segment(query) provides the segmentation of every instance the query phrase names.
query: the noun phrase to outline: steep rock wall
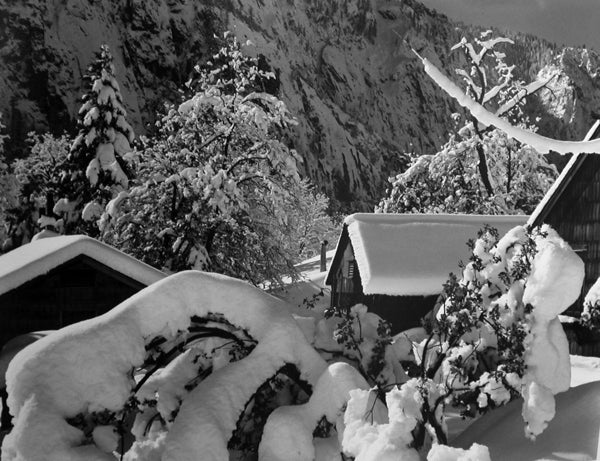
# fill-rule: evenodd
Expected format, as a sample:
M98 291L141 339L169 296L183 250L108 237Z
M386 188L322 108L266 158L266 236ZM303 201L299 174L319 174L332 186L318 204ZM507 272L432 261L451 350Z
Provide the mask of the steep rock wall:
M449 115L458 108L425 76L407 43L448 71L463 64L459 55L448 50L463 34L477 34L477 29L457 25L412 0L127 0L119 3L106 0L17 0L0 6L0 110L8 127L13 152L23 151L22 141L29 130L72 130L85 69L102 42L110 45L114 55L117 73L131 121L138 133L150 131L156 113L166 101L177 102L181 88L198 60L206 59L217 42L213 36L229 28L240 38L255 43L247 52L263 55L278 75L280 96L300 121L290 139L304 159L303 171L344 210L368 210L383 193L389 176L405 167L404 151L429 152L441 145L454 125ZM566 58L552 59L553 48L546 42L520 35L511 57L530 79L548 64L564 80L555 79L561 90L560 102L551 94L542 96L534 105L538 112L550 110L553 115L541 128L574 140L584 135L600 96L594 65L598 56L588 54L588 66L569 66ZM564 72L575 72L579 77L564 77Z

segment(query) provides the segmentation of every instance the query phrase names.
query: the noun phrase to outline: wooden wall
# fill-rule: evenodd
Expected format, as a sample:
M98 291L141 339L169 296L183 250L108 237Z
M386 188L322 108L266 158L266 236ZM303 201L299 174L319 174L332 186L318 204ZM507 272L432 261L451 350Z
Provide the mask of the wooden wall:
M373 295L371 296L365 296L363 303L369 307L369 310L375 313L390 323L392 328L392 335L408 329L421 326L421 319L432 310L439 295L427 296L401 296Z
M554 206L544 221L552 226L578 253L585 263L586 276L581 295L578 301L568 310L568 314L577 315L581 312L584 296L600 275L600 155L590 155L585 158L584 163L574 176L558 201Z
M58 329L64 326L99 315L106 312L142 289L144 285L117 272L110 268L82 255L54 269L47 274L36 278L0 296L0 347L7 341L17 335L33 331Z

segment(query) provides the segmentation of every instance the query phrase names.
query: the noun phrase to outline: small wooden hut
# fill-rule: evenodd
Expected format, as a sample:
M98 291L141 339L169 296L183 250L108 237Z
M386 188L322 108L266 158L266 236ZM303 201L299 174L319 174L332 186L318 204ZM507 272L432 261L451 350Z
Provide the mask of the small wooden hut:
M331 306L348 307L361 302L372 311L391 323L394 333L419 325L422 317L432 309L450 272L458 273L458 261L468 262L469 252L466 242L477 237L477 232L487 224L497 228L501 234L518 225L526 224L527 216L438 215L408 214L375 214L361 213L348 216L345 220L333 260L325 283L331 287Z
M585 278L580 297L565 313L576 318L581 314L585 295L600 276L600 154L579 154L573 155L551 188L529 218L528 224L534 226L546 223L553 227L571 246L579 255L585 263ZM575 323L563 323L571 344L571 353L600 356L600 343L596 337L592 337ZM597 121L587 134L585 140L597 138L600 134L600 121Z
M535 226L545 223L553 227L563 239L567 241L583 260L585 264L585 280L580 299L568 310L572 313L580 313L585 294L600 276L600 156L595 154L574 154L553 185L533 212L528 221L528 225ZM586 140L592 139L600 135L600 121L598 121L587 134Z
M57 236L34 241L0 256L0 347L15 336L33 331L58 329L64 326L102 314L147 286L165 277L164 273L112 247L87 236L76 235L72 236Z

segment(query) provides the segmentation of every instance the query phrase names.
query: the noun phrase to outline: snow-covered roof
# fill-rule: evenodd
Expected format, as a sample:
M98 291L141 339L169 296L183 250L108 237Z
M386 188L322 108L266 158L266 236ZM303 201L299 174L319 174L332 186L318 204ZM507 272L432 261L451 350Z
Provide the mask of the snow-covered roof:
M58 236L36 240L29 243L0 256L0 295L20 286L24 283L46 273L60 265L67 262L80 255L84 255L103 264L124 275L145 285L149 285L165 277L164 273L104 243L84 235L74 235L70 236Z
M542 199L530 217L528 223L533 226L542 224L548 214L572 180L583 164L588 154L583 154L574 154L566 165L557 179ZM596 133L600 126L600 120L597 120L585 136L584 141L588 141L597 135Z
M379 214L359 213L348 216L344 221L353 250L361 278L364 294L407 295L433 295L441 292L442 286L451 272L457 273L459 261L467 262L470 254L466 241L477 238L477 232L486 224L498 229L502 235L515 226L525 224L528 217L523 215L507 216L469 215ZM343 252L345 248L340 248L341 238L336 252ZM335 261L330 270L335 270Z

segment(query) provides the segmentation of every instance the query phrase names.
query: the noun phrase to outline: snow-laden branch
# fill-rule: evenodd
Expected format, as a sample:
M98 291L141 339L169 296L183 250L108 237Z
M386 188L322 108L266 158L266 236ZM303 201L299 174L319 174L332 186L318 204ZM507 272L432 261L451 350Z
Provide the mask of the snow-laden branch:
M514 42L508 38L500 37L484 41L477 40L477 43L482 47L479 52L475 51L475 50L472 44L467 42L467 38L463 37L460 42L451 47L451 52L461 47L465 47L467 50L471 60L475 66L479 66L481 62L488 52L492 50L497 44L502 43L514 44Z
M518 104L522 99L538 91L549 83L555 76L551 76L551 77L545 80L539 80L532 82L524 87L512 98L500 107L495 113L496 116L501 116L505 114Z
M552 151L561 154L600 153L600 139L589 141L563 141L545 137L527 130L512 126L509 122L488 111L482 106L467 95L452 81L438 69L427 58L421 58L426 73L447 93L455 99L459 104L467 109L482 125L489 126L493 126L503 131L510 137L530 146L541 153L548 153Z

